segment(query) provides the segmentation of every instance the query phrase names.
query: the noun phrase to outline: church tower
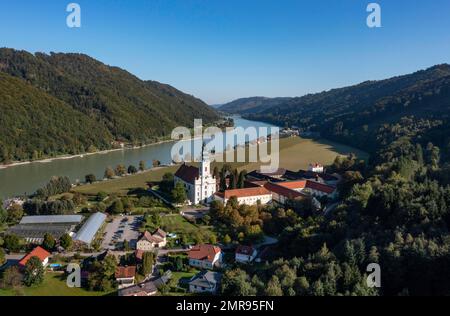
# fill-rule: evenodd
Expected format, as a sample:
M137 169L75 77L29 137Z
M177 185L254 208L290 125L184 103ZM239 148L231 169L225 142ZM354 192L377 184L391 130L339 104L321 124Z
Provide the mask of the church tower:
M211 167L211 160L209 154L205 148L205 144L203 144L202 153L202 158L200 163L199 178L199 193L200 202L204 203L208 203L212 201L214 194L216 191L216 179L214 178L210 169Z
M211 175L210 166L211 163L210 160L208 152L206 152L204 147L203 146L202 154L202 158L200 166L201 170L200 171L200 175L202 179L207 178Z

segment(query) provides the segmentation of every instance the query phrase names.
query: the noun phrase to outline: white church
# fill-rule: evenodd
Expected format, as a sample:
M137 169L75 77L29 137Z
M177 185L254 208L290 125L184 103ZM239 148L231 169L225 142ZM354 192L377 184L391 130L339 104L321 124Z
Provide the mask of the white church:
M214 195L217 189L217 181L212 174L210 166L211 164L209 154L203 150L202 156L202 160L200 164L200 169L195 167L184 164L178 169L174 176L174 182L175 186L179 181L184 185L189 203L195 205L205 203L211 203L214 199Z

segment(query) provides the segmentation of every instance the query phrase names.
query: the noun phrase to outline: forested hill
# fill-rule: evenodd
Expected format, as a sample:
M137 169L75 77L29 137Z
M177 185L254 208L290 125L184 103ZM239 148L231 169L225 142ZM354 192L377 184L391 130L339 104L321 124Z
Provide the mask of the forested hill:
M108 66L88 56L80 54L35 54L3 48L0 52L0 109L1 113L0 142L0 163L15 160L37 159L62 154L77 154L90 150L110 148L112 142L117 140L136 144L152 142L163 136L170 135L171 130L177 126L192 126L194 118L202 118L206 124L218 119L218 114L205 103L170 86L153 81L143 81L123 69ZM60 137L51 137L52 133L42 135L50 129ZM44 117L50 109L52 116Z
M252 109L251 113L243 113L246 118L261 120L283 125L296 125L305 130L318 131L328 138L344 142L371 151L376 148L376 133L383 124L398 122L402 117L411 116L418 118L432 118L447 119L450 107L450 65L443 64L411 74L378 81L368 81L357 85L304 96L296 98L290 98L274 106L266 107L267 101L261 106Z
M268 108L275 107L285 103L293 98L285 97L276 98L258 97L252 97L248 98L241 98L222 105L218 109L221 111L232 114L246 114L256 112L261 112Z

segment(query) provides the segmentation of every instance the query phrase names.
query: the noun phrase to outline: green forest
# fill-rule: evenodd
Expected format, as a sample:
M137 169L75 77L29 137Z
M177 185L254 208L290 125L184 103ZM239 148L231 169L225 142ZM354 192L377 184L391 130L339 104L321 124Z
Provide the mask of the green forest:
M367 150L372 154L368 163L361 163L353 157L339 158L327 170L343 174L344 180L340 186L341 204L329 214L300 214L289 209L272 209L263 227L267 233L280 234L280 246L274 249L270 260L258 268L244 267L225 272L222 290L223 294L250 295L388 295L450 295L450 127L448 116L450 105L450 65L441 65L410 75L377 82L367 82L357 86L335 90L294 100L289 104L258 113L255 109L248 117L279 123L285 122L289 126L296 125L304 131L316 131L329 138ZM369 263L378 263L381 268L381 288L366 287L367 267Z
M0 137L0 163L38 159L65 154L76 154L112 148L117 141L138 145L149 143L168 136L174 127L181 126L192 127L194 118L203 118L205 125L218 119L217 113L202 101L170 86L153 81L143 81L122 69L106 65L88 56L80 54L46 54L40 53L32 54L24 51L2 48L0 52Z

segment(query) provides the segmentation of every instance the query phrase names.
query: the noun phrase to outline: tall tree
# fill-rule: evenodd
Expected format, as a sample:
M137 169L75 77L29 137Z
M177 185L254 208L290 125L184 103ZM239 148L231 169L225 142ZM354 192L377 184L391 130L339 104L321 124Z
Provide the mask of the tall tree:
M155 258L154 253L150 252L144 252L142 260L141 271L142 275L147 276L152 272L152 270L154 263Z
M177 183L172 191L172 198L174 202L178 204L185 203L187 199L186 191L185 190L184 186L181 182L177 182Z
M110 167L108 167L105 169L104 178L108 179L112 179L115 175L115 171Z
M34 256L28 260L28 261L25 266L23 283L27 286L37 285L42 283L44 279L44 268L41 261L38 257Z
M72 247L73 241L70 235L66 233L67 234L62 235L60 239L60 246L64 248L65 250L69 250Z
M144 160L141 160L139 163L139 170L141 171L145 171L146 167L146 164Z
M56 241L54 237L49 233L45 233L44 235L44 239L42 245L46 250L51 251L55 248L56 244Z
M85 182L88 183L94 183L96 180L96 176L93 174L89 174L85 176Z

